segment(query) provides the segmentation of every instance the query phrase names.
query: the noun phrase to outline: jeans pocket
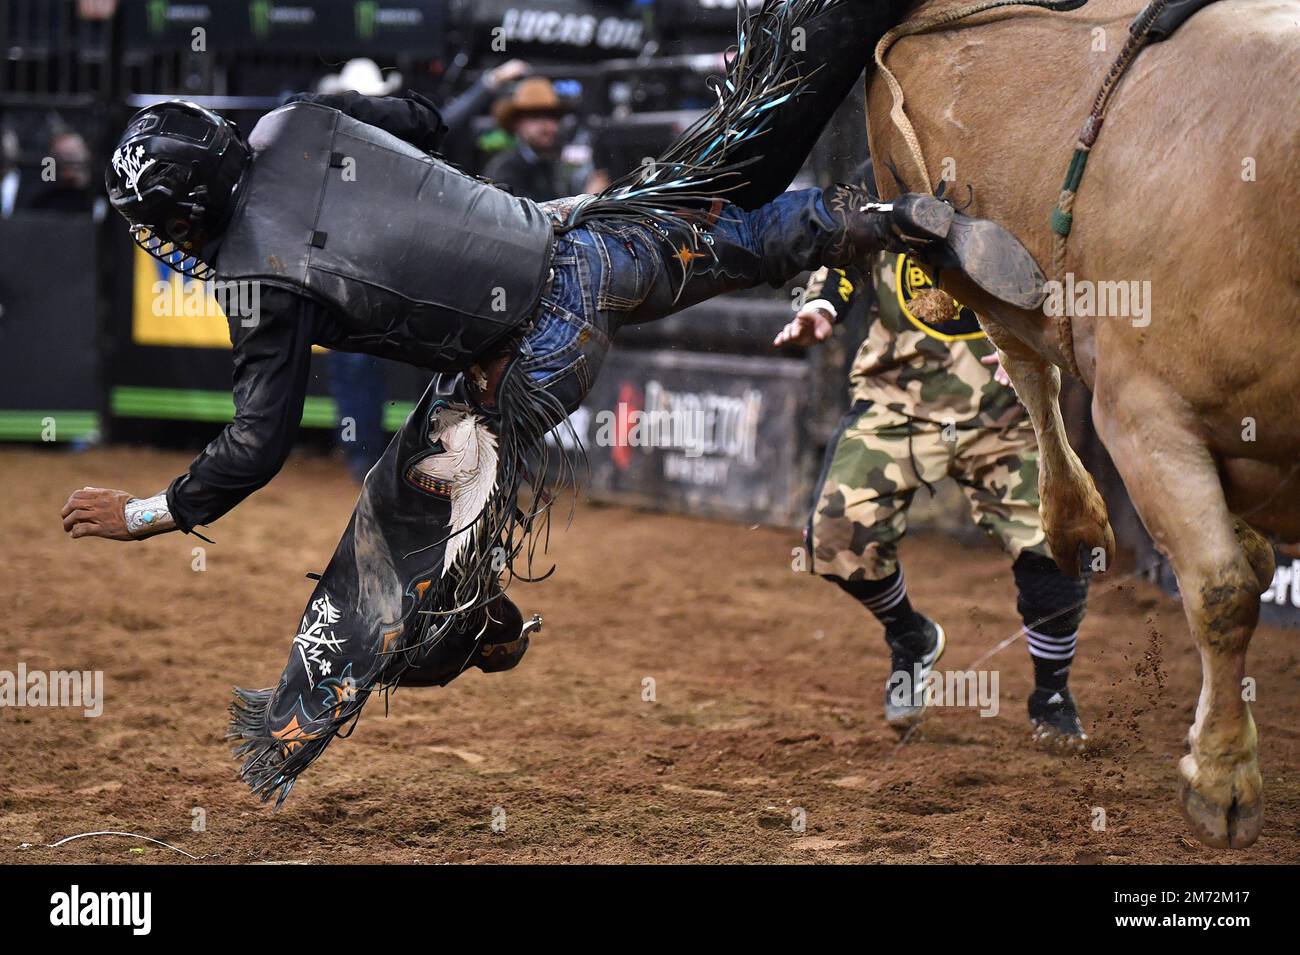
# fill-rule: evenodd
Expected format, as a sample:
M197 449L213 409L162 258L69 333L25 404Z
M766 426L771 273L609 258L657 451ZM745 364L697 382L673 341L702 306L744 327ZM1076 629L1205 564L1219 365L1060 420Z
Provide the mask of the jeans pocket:
M577 409L590 391L591 385L591 378L586 355L578 353L566 367L558 372L550 374L538 382L544 388L562 405L567 415Z
M532 328L524 338L527 350L532 359L540 361L553 360L566 356L577 349L578 341L584 324L565 309L552 303L544 301L538 311L538 316Z
M645 300L657 274L659 257L653 240L645 226L606 222L590 228L599 257L600 275L597 287L596 307L601 310L618 311L631 311L639 307Z

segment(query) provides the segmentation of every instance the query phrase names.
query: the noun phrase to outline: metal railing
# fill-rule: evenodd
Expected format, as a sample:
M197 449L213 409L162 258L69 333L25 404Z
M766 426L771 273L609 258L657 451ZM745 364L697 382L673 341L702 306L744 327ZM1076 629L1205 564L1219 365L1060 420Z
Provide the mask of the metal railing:
M46 106L54 107L86 105L105 99L110 93L114 19L87 19L79 15L77 0L6 0L0 6L0 50L5 54L0 61L0 102L9 105Z

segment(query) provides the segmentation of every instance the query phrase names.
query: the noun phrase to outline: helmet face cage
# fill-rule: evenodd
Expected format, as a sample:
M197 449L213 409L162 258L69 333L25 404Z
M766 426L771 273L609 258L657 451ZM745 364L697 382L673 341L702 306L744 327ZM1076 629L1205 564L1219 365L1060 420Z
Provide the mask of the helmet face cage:
M216 270L197 255L188 245L181 245L157 235L147 225L132 225L130 233L136 245L156 259L186 277L207 281L216 276Z
M105 177L111 205L130 223L132 238L140 248L182 275L205 280L214 276L216 271L199 257L205 244L220 235L234 210L236 194L251 153L237 126L205 108L181 101L170 101L142 110L133 117L113 156Z

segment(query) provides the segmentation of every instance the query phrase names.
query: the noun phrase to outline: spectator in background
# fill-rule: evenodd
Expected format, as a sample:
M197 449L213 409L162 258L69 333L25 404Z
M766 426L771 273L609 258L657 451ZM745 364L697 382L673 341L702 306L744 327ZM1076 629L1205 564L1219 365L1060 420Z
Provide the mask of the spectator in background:
M383 427L383 413L386 390L383 359L360 353L332 351L327 356L330 392L335 401L339 420L338 443L349 473L357 483L363 482L367 474L382 455L388 443Z
M339 73L327 75L317 85L317 93L332 94L352 91L371 96L388 96L401 87L402 77L398 71L389 71L386 77L374 60L366 58L356 58L346 62Z
M16 134L8 128L0 129L0 218L6 218L12 215L15 209L20 177L18 166L20 147Z
M483 72L478 80L441 110L443 120L449 131L449 137L467 130L473 119L484 112L502 87L521 79L531 71L530 65L523 60L513 59Z
M529 64L522 60L514 59L482 72L478 80L439 111L450 135L467 128L474 118L485 111L500 88L525 76L530 70ZM403 79L400 73L390 70L386 75L375 62L367 58L357 58L347 62L339 73L327 76L318 83L316 92L328 94L355 91L367 95L385 96L394 93L401 87Z
M568 195L570 190L559 161L560 121L570 110L557 94L551 82L543 77L529 77L518 84L511 96L499 100L493 107L493 115L499 125L514 137L515 145L493 157L484 169L484 175L491 180L509 186L515 195L542 202Z
M77 132L67 129L59 129L50 138L46 160L42 164L42 178L46 178L45 169L51 169L53 177L40 192L35 195L29 205L30 209L81 214L95 214L98 198L91 190L91 153L83 137ZM52 159L52 166L47 162Z

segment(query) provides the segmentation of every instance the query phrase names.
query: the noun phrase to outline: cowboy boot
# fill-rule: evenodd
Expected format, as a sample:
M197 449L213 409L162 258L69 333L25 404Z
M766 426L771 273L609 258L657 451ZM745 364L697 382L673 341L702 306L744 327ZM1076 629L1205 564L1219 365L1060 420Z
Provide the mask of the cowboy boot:
M1045 277L1030 253L1008 230L994 222L961 214L945 201L930 195L908 193L890 202L881 202L866 185L839 184L826 191L824 201L840 230L827 248L824 265L840 266L864 263L866 256L879 251L907 252L923 261L942 267L959 269L988 294L1020 309L1038 308L1045 297Z
M522 659L530 644L530 635L540 632L542 628L542 620L540 614L534 614L532 618L517 628L493 628L483 639L477 656L472 665L487 673L501 672L514 668Z
M403 660L404 666L389 678L405 687L444 686L467 669L474 667L488 673L502 672L516 667L529 648L531 637L542 630L542 618L537 613L526 622L515 605L502 595L493 605L494 612L503 619L489 621L484 632L472 640L466 635L454 633L427 652L414 654ZM472 651L466 656L467 646Z

